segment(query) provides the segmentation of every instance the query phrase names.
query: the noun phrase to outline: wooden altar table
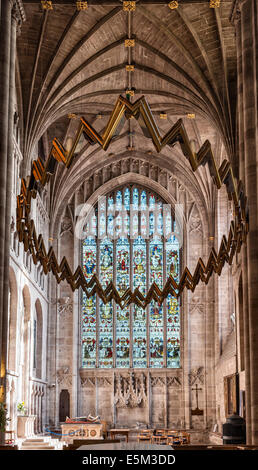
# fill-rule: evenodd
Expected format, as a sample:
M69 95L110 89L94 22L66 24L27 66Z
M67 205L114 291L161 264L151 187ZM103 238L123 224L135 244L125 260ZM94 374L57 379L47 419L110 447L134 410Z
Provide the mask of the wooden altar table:
M116 428L118 429L110 429L109 431L111 440L112 439L116 439L114 438L118 435L125 435L126 437L126 442L128 442L129 438L129 432L132 430L128 428L120 428L122 429Z

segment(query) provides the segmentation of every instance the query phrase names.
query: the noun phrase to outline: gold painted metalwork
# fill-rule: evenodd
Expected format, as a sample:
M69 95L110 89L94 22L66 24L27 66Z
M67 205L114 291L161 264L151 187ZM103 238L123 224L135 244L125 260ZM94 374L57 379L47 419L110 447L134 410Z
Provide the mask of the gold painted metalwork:
M188 119L195 119L195 114L193 113L188 113L187 116Z
M220 7L220 1L222 0L210 0L210 8L216 8Z
M86 1L78 1L77 0L76 5L78 11L83 11L88 9L88 2Z
M160 113L160 119L166 120L167 118L167 114L165 113Z
M135 93L133 89L127 89L126 91L126 95L133 96L134 96L134 92Z
M19 241L23 242L25 251L30 251L34 264L40 263L45 274L52 272L58 284L66 280L73 291L81 287L88 298L96 294L106 303L113 299L122 308L132 303L144 308L153 300L162 304L169 294L178 298L186 287L193 292L200 281L208 284L210 278L214 272L220 275L225 263L232 264L235 254L240 251L241 245L245 242L249 227L248 208L242 182L235 180L230 162L224 159L218 169L213 155L210 143L207 139L197 153L193 152L182 119L178 120L168 132L162 137L146 100L143 96L134 103L132 103L120 95L102 136L82 117L71 150L68 152L56 137L53 141L49 156L45 163L39 158L33 161L31 175L26 179L22 179L20 193L17 197L17 206L16 223ZM218 190L225 184L229 200L233 201L234 211L234 218L231 222L228 234L223 236L218 253L212 247L206 266L201 258L199 258L193 275L187 267L183 270L179 283L177 283L171 274L162 290L154 282L145 296L136 288L133 292L129 287L121 297L112 281L104 290L96 274L87 282L80 266L73 273L65 256L59 264L52 245L47 252L42 235L37 235L34 222L30 217L31 198L35 198L39 188L46 185L60 163L69 168L75 156L75 151L82 133L90 144L98 144L106 151L117 128L124 117L126 118L133 117L146 127L155 147L158 153L165 145L172 146L176 143L180 145L184 155L188 160L193 171L207 163L211 177Z
M178 5L178 1L174 0L172 0L168 5L171 10L174 9L178 8L179 4Z
M135 47L135 39L126 39L125 42L125 47Z
M48 10L53 10L53 8L52 1L48 0L41 0L41 4L43 9Z
M123 10L126 11L135 11L136 9L136 2L134 1L123 1Z
M133 71L134 71L134 65L128 65L130 64L126 65L126 71L130 72Z

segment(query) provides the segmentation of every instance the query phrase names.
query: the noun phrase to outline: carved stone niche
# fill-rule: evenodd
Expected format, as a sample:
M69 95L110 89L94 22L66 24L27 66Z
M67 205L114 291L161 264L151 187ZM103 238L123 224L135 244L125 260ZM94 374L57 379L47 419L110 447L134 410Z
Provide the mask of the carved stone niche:
M125 159L121 161L121 174L124 174L130 171L130 161L129 159Z
M66 384L67 386L72 385L72 373L70 372L70 368L67 366L65 366L57 370L56 375L57 382L60 386L62 383L62 385Z
M140 174L146 176L147 178L149 171L149 164L147 162L141 161L140 164Z
M201 366L191 370L188 376L189 384L191 386L198 382L201 384L205 383L204 382L204 368L205 367Z
M114 402L118 408L133 408L141 406L145 406L147 401L147 397L146 376L142 371L138 376L132 371L130 371L127 376L122 375L119 373L115 375L115 391Z

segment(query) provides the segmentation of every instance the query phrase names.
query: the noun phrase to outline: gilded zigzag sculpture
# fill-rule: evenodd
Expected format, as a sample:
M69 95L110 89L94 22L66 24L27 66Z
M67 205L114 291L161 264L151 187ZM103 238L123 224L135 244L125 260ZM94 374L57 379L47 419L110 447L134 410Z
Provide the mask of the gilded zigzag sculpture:
M17 213L16 222L19 241L23 242L25 251L30 251L34 264L40 263L45 274L52 272L58 283L66 280L73 291L81 287L88 297L96 294L106 303L113 299L122 309L132 302L144 309L153 300L161 304L169 294L178 298L186 287L193 292L200 281L208 284L210 277L214 272L220 275L225 263L232 264L235 253L240 251L242 243L246 241L248 230L248 208L242 182L236 182L230 162L225 159L218 169L212 152L210 143L207 139L198 152L193 152L181 118L179 119L166 135L162 137L146 100L143 96L134 103L132 103L123 97L119 96L102 137L82 116L70 153L65 149L58 139L53 140L51 151L45 165L40 158L32 162L32 170L27 182L22 178L20 195L17 196ZM228 236L223 236L218 253L212 248L206 266L200 257L192 276L187 266L184 270L178 283L170 274L163 289L159 288L154 282L145 296L136 288L133 292L129 287L121 296L112 282L104 289L96 275L87 282L80 266L79 265L73 274L65 256L59 264L52 246L47 252L42 235L37 235L35 228L34 221L30 219L31 198L35 198L39 185L45 186L55 171L58 163L63 163L68 169L76 157L75 151L82 133L90 144L98 144L106 151L112 139L118 132L122 122L132 117L137 119L147 137L151 137L158 153L166 145L171 146L178 142L193 171L207 163L212 178L218 189L225 183L229 200L233 200L234 206L234 219L231 223Z

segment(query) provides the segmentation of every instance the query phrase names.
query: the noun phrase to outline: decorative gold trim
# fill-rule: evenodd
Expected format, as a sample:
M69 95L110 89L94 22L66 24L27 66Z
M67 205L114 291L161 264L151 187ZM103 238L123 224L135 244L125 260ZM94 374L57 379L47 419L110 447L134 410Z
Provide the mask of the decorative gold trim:
M126 39L125 42L125 47L135 47L135 39Z
M88 9L88 2L86 1L76 1L76 6L78 11L83 11Z
M177 9L179 5L177 0L172 0L168 5L171 10L176 9Z
M135 11L136 9L136 2L134 1L123 1L123 10L126 11Z
M195 114L193 113L188 113L187 116L188 119L195 119Z
M134 65L128 65L130 64L126 65L126 71L130 72L133 71L134 71Z
M77 115L73 113L70 113L67 115L69 119L77 119Z
M46 10L53 10L53 8L52 1L50 0L41 0L41 4L43 9Z
M220 7L220 0L210 0L210 8L216 8Z
M160 113L160 119L166 120L167 118L167 114L165 113Z
M220 275L225 263L232 264L234 255L240 251L241 245L245 242L249 227L249 220L247 202L241 180L237 183L234 177L230 162L224 159L218 169L212 152L210 143L207 139L197 153L192 151L189 139L181 119L177 121L169 131L162 137L146 100L143 96L133 104L120 95L116 103L105 130L101 137L82 116L70 153L66 150L57 138L53 139L51 151L45 164L40 158L33 161L31 174L28 178L21 181L21 191L17 198L16 226L20 242L23 242L25 251L30 251L34 264L40 262L46 275L51 271L59 283L65 279L73 291L81 287L86 294L88 298L96 294L106 303L113 299L122 308L132 303L144 308L153 300L161 304L169 294L178 298L186 287L193 292L201 280L207 285L213 272ZM178 284L170 274L162 291L154 282L145 297L137 288L134 292L128 288L121 297L112 281L104 290L95 274L87 283L80 265L73 274L65 256L59 265L52 245L47 253L42 235L37 235L34 222L30 217L31 199L36 197L39 186L45 186L56 170L58 163L63 163L68 169L75 157L75 151L82 133L91 144L97 143L106 151L122 118L131 116L144 121L158 153L166 145L171 146L178 142L193 171L207 163L212 179L218 190L225 183L229 199L234 205L234 220L231 221L228 236L223 235L218 254L212 247L206 266L201 258L199 258L193 276L186 266Z
M135 93L133 89L127 89L126 91L126 95L134 96L134 92Z

